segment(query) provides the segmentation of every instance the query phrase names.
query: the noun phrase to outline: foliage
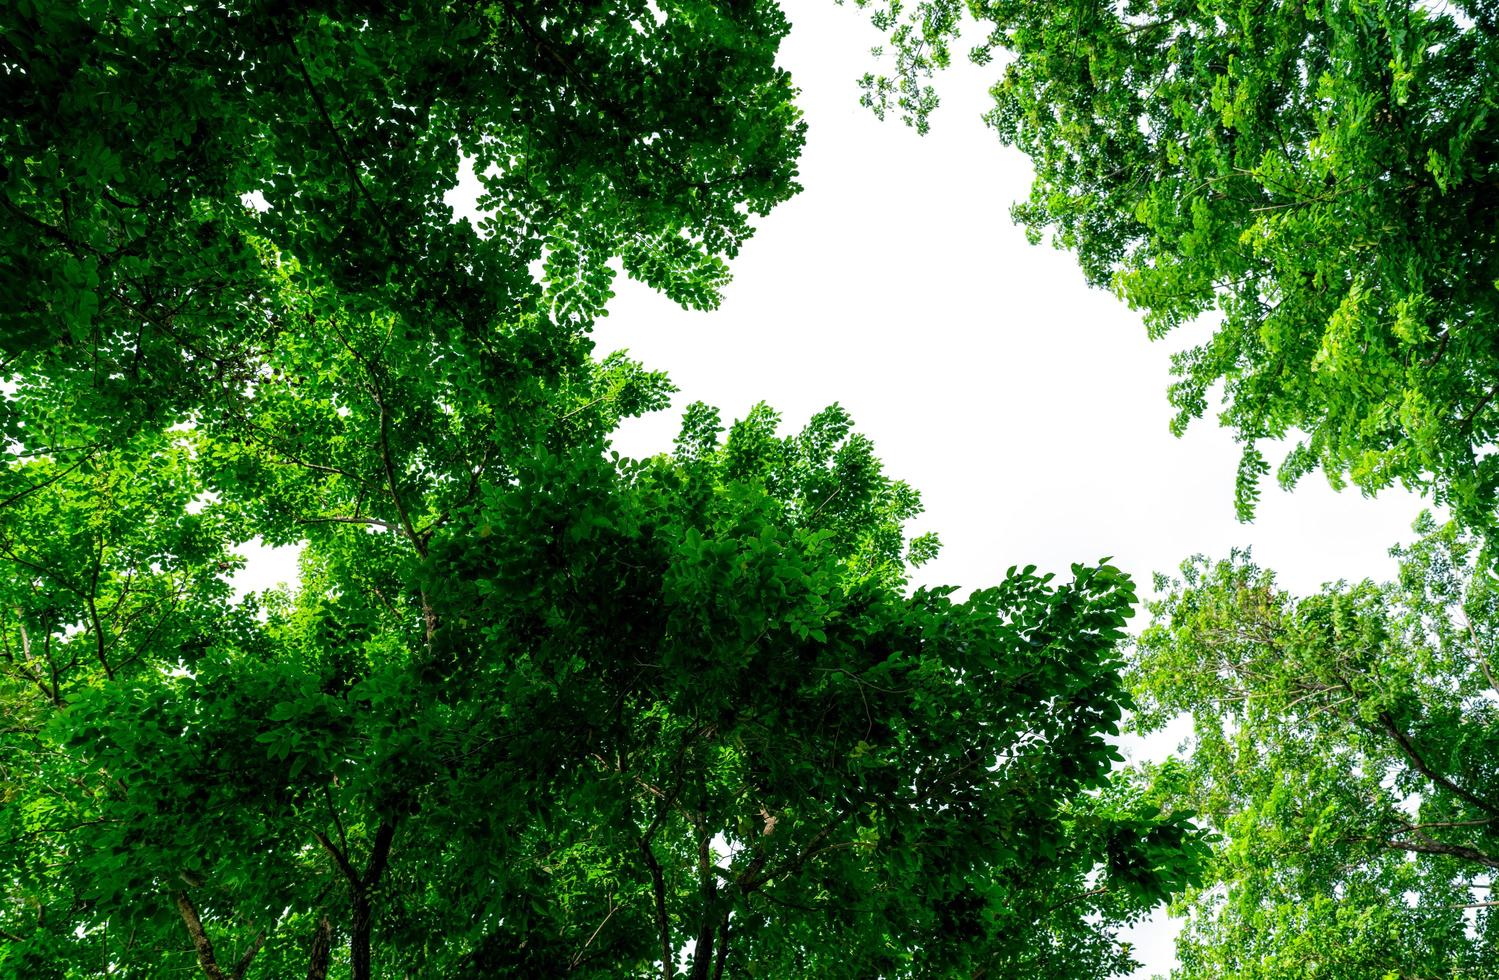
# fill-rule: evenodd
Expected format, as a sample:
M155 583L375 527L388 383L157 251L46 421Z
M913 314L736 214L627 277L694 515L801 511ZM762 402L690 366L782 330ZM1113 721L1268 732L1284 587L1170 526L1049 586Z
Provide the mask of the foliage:
M828 409L795 438L778 438L774 414L759 409L720 440L714 413L689 409L677 455L635 463L544 451L437 519L410 494L403 509L418 530L342 522L310 523L300 590L232 603L218 569L233 566L221 532L236 509L220 499L189 513L194 481L217 466L211 439L184 432L144 470L133 457L63 474L7 511L7 585L21 616L7 624L10 728L4 833L9 895L0 960L16 976L89 976L109 967L149 975L197 956L207 975L248 950L251 976L306 970L320 935L348 936L349 954L322 955L335 972L369 955L371 974L669 976L681 958L695 975L1105 975L1130 963L1109 932L1196 877L1204 854L1182 810L1162 813L1131 780L1108 782L1124 695L1114 651L1134 594L1112 567L1075 568L1067 586L1025 569L958 602L950 589L906 591L903 523L920 509L914 491L888 479L840 409ZM86 498L98 518L46 552L20 546ZM185 951L183 925L222 952ZM246 498L298 504L267 482ZM101 482L125 481L130 493L98 495Z
M409 329L438 343L473 343L529 314L547 316L562 326L584 325L603 310L617 258L627 272L689 305L714 306L731 257L751 232L750 219L791 196L802 133L788 78L773 62L787 22L772 2L737 4L731 12L700 2L450 4L439 2L180 5L99 0L62 4L18 0L0 13L0 147L1 351L8 371L73 379L97 426L176 419L248 381L278 328L273 250L296 257L308 274L371 307L395 311ZM443 196L456 185L466 156L484 184L482 228L454 221ZM544 261L548 288L543 291L528 267Z
M1252 514L1260 478L1270 470L1259 444L1289 437L1298 440L1278 468L1287 487L1320 465L1335 486L1350 482L1369 494L1398 482L1433 491L1465 524L1498 542L1499 458L1490 450L1499 434L1499 195L1499 9L1484 0L1437 5L1399 0L1268 3L1252 0L1084 0L1040 3L976 0L965 5L985 33L971 55L981 63L1008 52L988 120L1003 141L1028 153L1037 173L1029 198L1013 211L1036 241L1049 230L1056 244L1075 251L1090 282L1111 285L1144 316L1153 337L1212 313L1212 339L1174 355L1175 432L1206 411L1210 389L1222 382L1223 419L1244 445L1236 498L1241 516ZM866 78L866 102L923 126L936 100L926 76L947 64L964 18L959 0L874 4L876 24L891 33L896 58L892 74Z
M1141 701L1136 724L1147 732L1190 710L1195 728L1190 759L1169 761L1154 776L1178 805L1193 807L1222 835L1209 879L1176 905L1189 919L1179 945L1182 977L1489 977L1497 950L1491 885L1499 862L1499 664L1499 581L1472 571L1476 542L1423 516L1418 543L1397 552L1402 564L1398 582L1338 584L1301 599L1276 588L1274 576L1240 553L1218 563L1194 558L1153 609L1153 621L1140 637L1129 678Z
M1184 811L1162 806L1138 779L1111 776L1110 736L1128 702L1115 653L1134 594L1112 566L1076 567L1065 585L1025 569L960 601L951 589L910 590L906 569L935 553L935 537L906 538L920 498L882 473L871 446L834 407L788 439L763 407L722 435L714 412L691 408L674 455L632 463L605 454L617 422L666 405L670 382L620 353L594 358L587 330L605 310L616 265L683 304L711 307L752 219L792 194L802 128L774 52L787 23L772 3L136 5L101 1L67 5L13 2L0 15L5 113L0 132L5 464L0 489L0 974L19 977L160 976L637 976L1102 975L1129 962L1110 932L1197 876L1204 853ZM241 598L230 584L248 541L301 548L297 586ZM476 232L443 204L466 155L474 158L489 215Z
M1132 598L1128 582L1112 567L1074 568L1074 581L1059 588L1027 568L959 603L948 588L905 593L900 524L918 505L909 487L887 481L841 410L822 412L796 438L776 439L774 415L758 409L717 442L717 416L700 406L689 409L677 457L627 466L628 493L601 497L570 471L485 505L489 536L455 541L447 556L473 586L454 598L470 619L460 660L493 662L495 694L467 698L549 718L543 739L476 717L468 730L497 740L489 760L567 776L532 793L577 821L567 854L555 835L523 839L473 872L491 881L505 868L578 861L563 871L573 902L547 904L558 934L584 939L603 917L635 954L634 976L694 938L691 974L816 977L1105 974L1129 961L1092 915L1111 925L1139 914L1195 871L1184 817L1160 818L1125 785L1097 800L1079 791L1103 785L1116 755L1102 736L1116 728L1123 693L1112 651ZM506 951L521 946L526 928L492 912L489 942ZM595 849L610 854L606 876L588 858ZM615 953L603 975L625 974Z

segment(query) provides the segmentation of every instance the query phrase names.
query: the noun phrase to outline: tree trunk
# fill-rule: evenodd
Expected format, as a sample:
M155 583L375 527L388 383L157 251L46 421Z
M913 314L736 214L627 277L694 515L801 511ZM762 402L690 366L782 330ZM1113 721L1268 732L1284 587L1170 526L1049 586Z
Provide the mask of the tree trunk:
M371 980L371 921L372 917L371 904L367 894L362 889L354 895L352 903L350 950L351 958L351 980Z
M218 965L211 941L202 925L197 909L185 891L178 890L174 895L174 899L192 940L199 964L204 974L212 980L230 980Z
M308 980L326 980L330 964L332 937L332 929L330 919L325 915L320 918L313 935L309 956Z

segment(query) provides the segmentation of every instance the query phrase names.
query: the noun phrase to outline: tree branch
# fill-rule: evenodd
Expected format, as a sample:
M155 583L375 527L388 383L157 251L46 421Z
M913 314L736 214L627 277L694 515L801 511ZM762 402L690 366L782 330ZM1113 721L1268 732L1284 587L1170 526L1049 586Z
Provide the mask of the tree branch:
M655 857L649 840L643 838L638 844L644 856L652 881L656 918L662 957L662 980L672 980L675 972L672 965L670 934L670 923L666 906L666 895L664 877L659 861Z
M229 980L228 976L218 967L211 942L204 929L201 920L195 907L185 891L179 890L174 895L175 902L192 940L200 967L211 980Z
M321 831L314 831L314 838L333 859L340 872L342 873L352 886L357 887L360 881L359 874L349 861L345 852L341 850Z
M0 502L0 510L8 507L18 502L31 494L39 491L57 482L86 462L93 458L92 453L81 458L71 465L59 471L50 477L13 494Z
M367 890L376 885L386 869L395 831L395 822L387 820L382 822L377 829L371 855L364 874L358 883L362 889Z
M1494 869L1499 869L1499 859L1469 847L1435 842L1428 838L1426 842L1387 840L1382 843L1385 848L1393 850L1458 857Z
M1405 732L1395 725L1393 717L1387 711L1380 713L1379 718L1383 731L1392 739L1415 768L1432 782L1492 816L1499 816L1499 808L1453 782L1430 766L1416 749L1413 743Z
M262 947L266 937L265 931L261 931L255 938L245 953L237 962L232 973L233 980L241 980L247 972L251 962Z
M312 100L339 153L358 191L371 208L379 225L389 238L392 244L399 248L398 238L387 222L381 207L374 199L364 182L358 166L346 144L307 68L305 61L296 43L295 37L289 37L291 46L296 57L297 67Z
M193 943L200 967L211 980L242 980L252 961L261 948L266 937L264 930L258 934L246 952L231 970L226 972L218 965L211 941L204 928L197 910L185 890L178 890L174 896L174 900L186 926Z

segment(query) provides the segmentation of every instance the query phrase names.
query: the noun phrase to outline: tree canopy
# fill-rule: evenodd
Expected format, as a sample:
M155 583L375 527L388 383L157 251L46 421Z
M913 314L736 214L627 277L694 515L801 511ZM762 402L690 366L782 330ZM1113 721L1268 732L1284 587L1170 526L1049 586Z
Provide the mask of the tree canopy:
M1499 851L1499 582L1472 571L1476 542L1424 516L1418 543L1400 551L1400 577L1390 584L1340 583L1301 599L1276 587L1274 575L1240 553L1218 562L1197 558L1183 565L1183 578L1166 583L1132 659L1131 685L1140 698L1134 725L1148 732L1181 712L1191 712L1195 732L1188 759L1168 761L1155 775L1177 805L1193 807L1221 836L1208 880L1178 901L1188 925L1179 944L1180 977L1339 978L1447 976L1489 977L1499 946L1492 889Z
M666 404L669 380L620 352L597 357L588 338L618 268L687 305L711 307L753 219L792 195L803 127L774 54L787 23L774 3L139 5L10 3L0 14L3 90L4 476L0 493L0 973L26 978L202 974L210 979L293 976L994 976L1105 975L1131 963L1113 931L1199 876L1205 851L1186 814L1137 776L1114 774L1110 738L1129 704L1117 654L1134 589L1111 565L1075 566L1064 584L1025 567L974 593L911 588L907 569L935 553L935 537L906 535L920 497L883 473L870 444L835 406L789 437L764 407L727 430L706 406L690 408L674 453L638 462L607 453L616 423ZM249 541L300 546L299 583L242 597L231 581ZM468 156L486 186L481 227L455 222L444 200Z
M438 344L496 344L497 327L548 318L553 351L529 353L530 377L550 381L567 328L601 313L617 259L627 272L687 304L713 306L731 257L750 233L750 219L791 196L803 132L787 75L773 61L787 23L774 3L682 3L659 19L652 4L404 3L223 4L22 3L3 12L4 169L0 173L4 356L8 370L80 380L74 396L100 402L88 416L118 425L194 412L250 378L277 329L275 252L294 255L305 278L335 286L345 301L393 312L407 329ZM488 218L477 231L443 203L467 157L480 175ZM544 294L528 267L545 258L549 290Z
M622 465L598 453L540 454L451 514L422 561L393 528L316 523L303 550L301 588L231 603L224 580L226 505L186 508L209 445L194 432L198 453L157 449L170 463L68 473L7 511L8 675L5 944L0 956L14 975L67 977L177 969L196 959L207 976L339 972L361 975L673 976L681 958L691 975L1105 975L1130 963L1110 932L1195 877L1204 856L1182 812L1162 812L1132 779L1108 780L1117 754L1107 741L1127 703L1115 651L1134 594L1116 569L1079 567L1064 587L1024 569L960 602L947 589L906 591L903 523L919 506L913 491L887 479L841 410L828 410L795 438L777 438L775 415L760 410L720 439L714 414L690 410L676 456ZM41 552L28 522L76 535Z
M866 103L925 127L937 97L926 77L947 65L967 19L982 32L970 55L982 64L1001 57L989 121L1001 140L1026 152L1035 167L1035 185L1013 212L1033 237L1073 250L1090 282L1111 286L1144 316L1154 338L1204 316L1215 322L1211 339L1173 355L1175 431L1205 414L1213 387L1222 383L1223 421L1244 445L1236 489L1240 515L1250 515L1269 465L1261 446L1293 440L1276 472L1287 487L1319 466L1336 487L1349 482L1369 494L1398 482L1432 492L1468 526L1498 541L1499 332L1499 8L1484 0L1435 5L1409 1L1264 3L1260 0L1087 0L1047 3L926 0L914 4L863 2L892 40L893 64L865 79Z

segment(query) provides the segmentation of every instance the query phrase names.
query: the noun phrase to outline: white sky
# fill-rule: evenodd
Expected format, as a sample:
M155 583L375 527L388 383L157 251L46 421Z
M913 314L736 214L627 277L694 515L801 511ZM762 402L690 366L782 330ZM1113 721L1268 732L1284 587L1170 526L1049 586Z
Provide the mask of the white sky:
M1012 563L1058 571L1107 556L1134 576L1144 596L1154 571L1171 571L1193 552L1222 556L1233 546L1252 545L1258 563L1276 569L1283 585L1303 593L1335 579L1389 578L1396 569L1386 549L1405 538L1422 503L1412 495L1390 491L1376 500L1333 491L1314 473L1291 495L1267 484L1254 525L1236 523L1232 501L1238 447L1210 418L1178 440L1168 433L1168 354L1192 339L1185 333L1151 345L1137 316L1108 293L1087 288L1071 254L1029 245L1007 212L1029 189L1030 168L1023 154L1001 146L981 120L1000 69L958 64L938 81L944 99L925 138L895 121L881 123L859 105L855 79L872 66L868 51L879 39L856 10L814 0L797 4L781 60L799 86L810 133L801 166L803 194L772 212L732 266L735 277L718 312L688 313L643 286L620 279L610 314L595 331L600 354L626 347L649 367L666 370L680 389L671 410L627 423L615 440L620 453L638 457L669 450L684 406L699 399L718 406L728 422L762 399L781 411L788 432L834 400L848 408L892 474L920 488L928 509L915 530L936 530L945 542L940 558L921 569L920 582L976 587L995 583ZM1147 965L1138 978L1171 968L1176 927L1161 914L1126 936ZM274 556L258 550L238 584L255 590L295 576L289 548ZM1135 751L1158 756L1183 734L1181 726ZM477 187L470 179L452 201L471 213Z
M1023 154L1002 146L980 120L999 69L960 64L937 80L943 101L925 138L892 119L882 124L859 105L855 80L872 65L868 49L880 40L857 11L814 0L791 5L794 25L780 58L799 86L810 133L801 164L803 193L772 213L732 265L734 277L719 311L686 312L647 288L621 280L610 314L595 331L601 353L626 347L649 367L666 370L681 390L669 411L626 423L615 442L621 454L639 456L670 450L682 407L698 399L718 406L729 421L763 399L781 412L790 431L830 402L841 402L875 443L888 473L921 489L927 509L916 528L941 534L943 554L921 570L920 581L974 587L995 583L1012 563L1065 573L1071 564L1110 556L1147 591L1154 571L1171 571L1193 552L1221 555L1244 544L1292 590L1309 591L1330 580L1391 577L1390 545L1407 538L1421 501L1392 491L1374 500L1332 491L1316 473L1289 495L1268 484L1252 526L1235 521L1232 490L1239 449L1211 417L1177 440L1168 430L1169 352L1194 338L1184 333L1152 345L1137 315L1106 291L1088 289L1070 253L1029 245L1007 211L1028 193L1031 171ZM1146 965L1139 978L1170 969L1177 926L1160 914L1126 936ZM1169 752L1185 731L1180 726L1138 752Z

